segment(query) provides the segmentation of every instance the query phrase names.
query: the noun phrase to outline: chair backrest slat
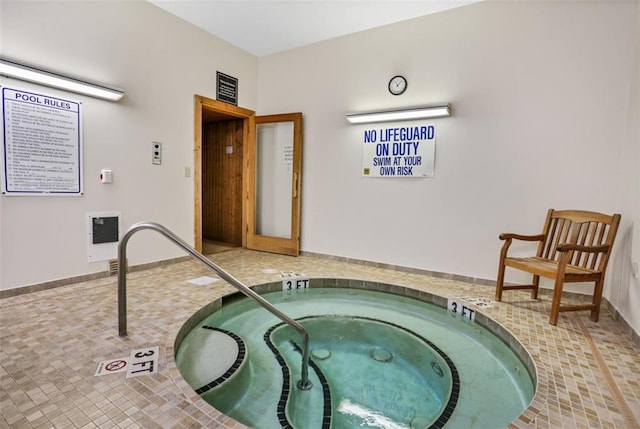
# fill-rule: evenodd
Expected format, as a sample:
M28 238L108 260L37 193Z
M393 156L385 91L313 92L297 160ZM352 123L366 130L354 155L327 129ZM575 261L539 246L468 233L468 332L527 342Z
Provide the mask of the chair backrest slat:
M559 255L556 249L559 244L567 243L571 227L571 223L569 220L560 218L559 222L561 226L559 232L555 238L553 248L553 259L558 259Z
M597 234L598 229L602 230L601 226L602 224L595 222L588 222L589 233L588 238L583 245L591 246L599 244L596 240ZM585 259L581 265L581 266L593 269L597 261L597 255L590 253L585 253Z
M551 219L552 210L549 211L543 232L542 232L545 236L545 241L540 244L538 250L537 256L542 257L548 259L553 259L552 255L553 247L553 242L552 238L555 236L557 228L558 223L558 219Z
M584 245L586 241L589 228L589 223L572 223L572 227L575 231L575 236L570 241L571 243L580 245ZM582 254L584 253L576 250L572 256L571 264L576 265L581 265L581 260L586 259L582 257L585 256L588 258L588 254Z

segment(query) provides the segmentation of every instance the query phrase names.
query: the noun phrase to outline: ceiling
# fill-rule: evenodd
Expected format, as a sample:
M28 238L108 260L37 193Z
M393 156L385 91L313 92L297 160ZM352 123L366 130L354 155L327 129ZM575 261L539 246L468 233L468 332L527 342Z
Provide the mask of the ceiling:
M389 0L379 1L357 0L328 0L322 1L292 0L286 1L252 0L147 0L159 7L256 56L261 57L360 31L401 21L477 2L482 0Z

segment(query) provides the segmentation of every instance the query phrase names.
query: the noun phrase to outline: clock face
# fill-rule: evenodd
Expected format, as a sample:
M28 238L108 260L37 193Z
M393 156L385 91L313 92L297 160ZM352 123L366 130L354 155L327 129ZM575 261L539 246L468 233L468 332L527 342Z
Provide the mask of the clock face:
M407 85L407 80L403 76L397 75L399 76L395 76L389 81L388 88L391 94L395 95L399 95L406 91Z

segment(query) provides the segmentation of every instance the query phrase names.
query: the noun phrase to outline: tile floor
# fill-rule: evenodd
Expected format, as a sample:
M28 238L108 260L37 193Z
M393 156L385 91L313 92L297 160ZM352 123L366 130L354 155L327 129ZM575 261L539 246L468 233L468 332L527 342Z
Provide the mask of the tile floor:
M117 285L115 276L0 299L0 428L240 428L244 426L221 414L199 398L180 376L173 358L175 338L184 321L206 303L235 290L222 280L206 286L191 285L187 280L205 276L216 277L211 271L196 261L186 261L128 274L128 337L119 337L117 322ZM604 309L598 323L591 322L586 312L561 314L557 328L548 324L549 296L545 294L537 301L530 301L527 292L511 291L505 293L504 301L482 311L510 330L530 352L541 374L539 390L531 406L512 426L536 428L640 428L640 347L628 331ZM248 286L279 280L281 271L292 271L310 277L354 278L396 284L428 291L446 297L470 296L493 298L492 287L433 277L420 274L308 255L295 258L236 249L212 255L211 259ZM159 370L157 374L126 379L124 373L94 376L99 362L129 356L131 350L159 345Z

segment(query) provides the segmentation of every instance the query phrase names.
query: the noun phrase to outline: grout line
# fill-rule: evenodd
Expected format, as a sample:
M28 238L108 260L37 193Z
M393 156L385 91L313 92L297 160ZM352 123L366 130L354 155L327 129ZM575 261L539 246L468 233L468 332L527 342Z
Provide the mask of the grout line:
M581 318L582 317L576 317L578 324L586 339L596 359L599 369L606 379L609 389L620 408L621 413L625 420L625 422L629 428L640 428L640 427L623 395L613 377L603 357Z

